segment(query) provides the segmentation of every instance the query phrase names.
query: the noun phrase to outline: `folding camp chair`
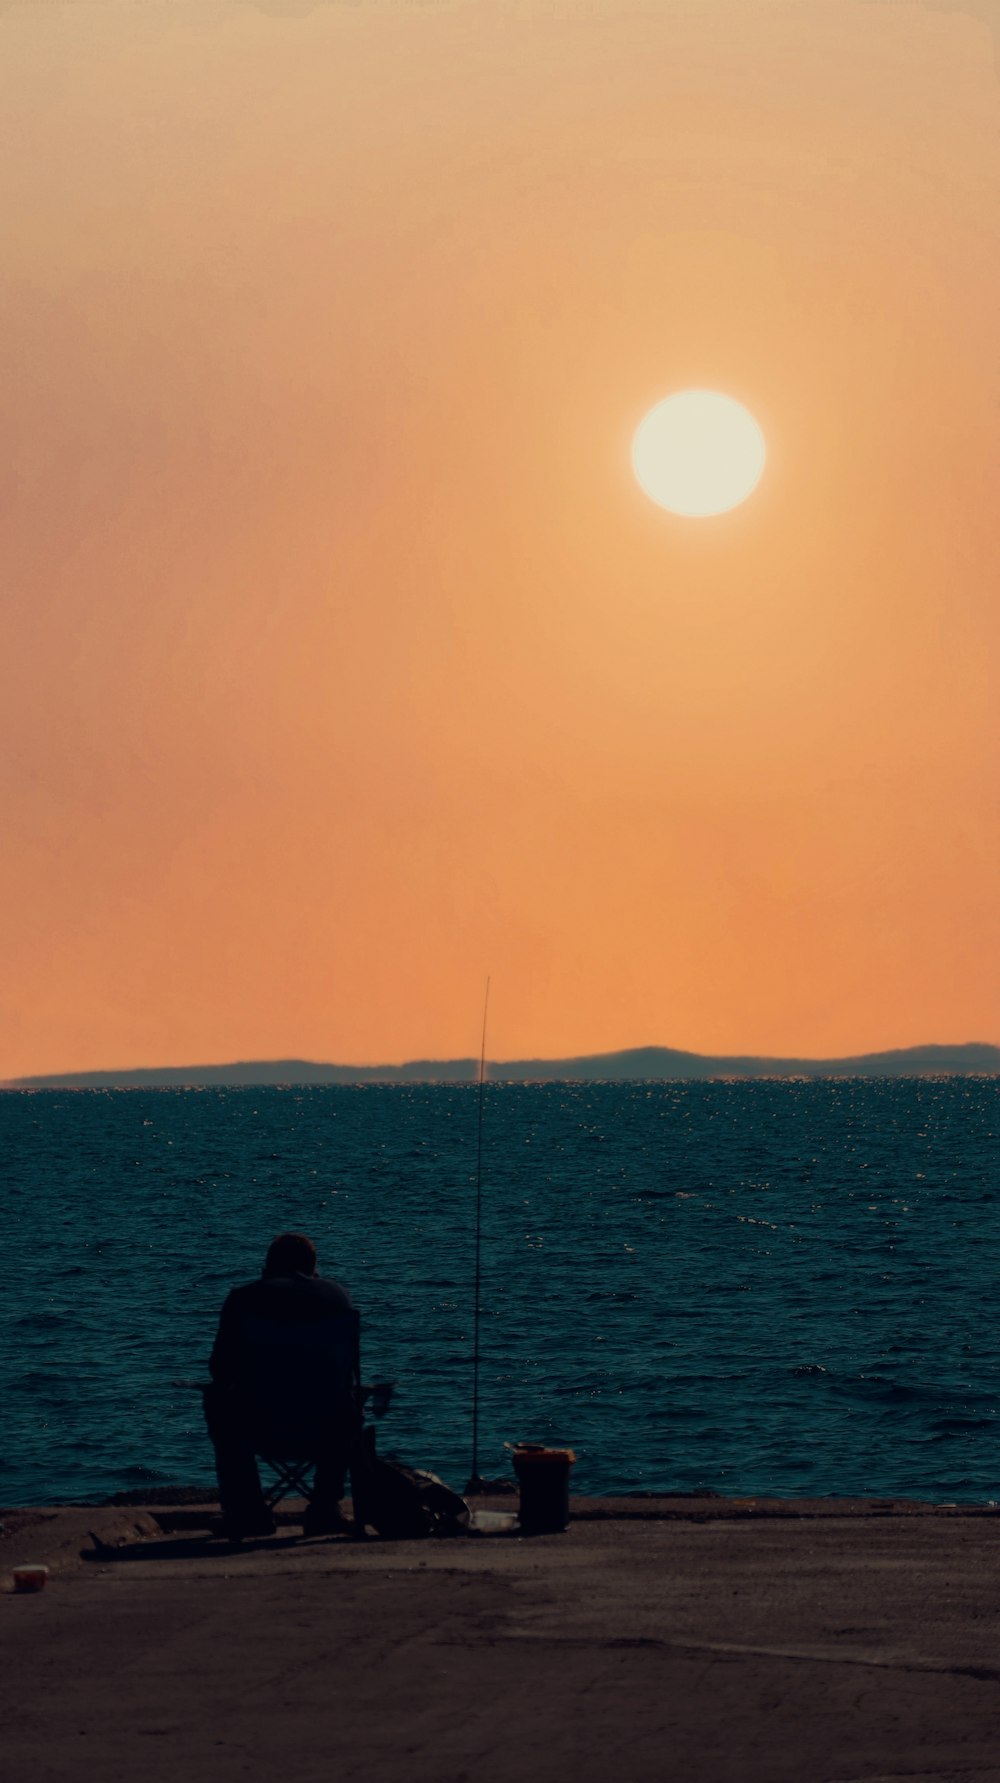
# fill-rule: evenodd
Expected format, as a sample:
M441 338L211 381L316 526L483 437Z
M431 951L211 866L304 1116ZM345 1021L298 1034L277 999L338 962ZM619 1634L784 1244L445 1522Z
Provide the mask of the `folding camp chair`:
M247 1396L250 1407L250 1435L255 1455L275 1477L264 1486L264 1499L271 1511L287 1496L302 1495L308 1507L314 1495L317 1461L334 1434L342 1446L345 1471L350 1476L355 1531L364 1532L358 1509L363 1390L360 1375L360 1317L355 1309L333 1320L305 1322L248 1317L242 1329L248 1363Z

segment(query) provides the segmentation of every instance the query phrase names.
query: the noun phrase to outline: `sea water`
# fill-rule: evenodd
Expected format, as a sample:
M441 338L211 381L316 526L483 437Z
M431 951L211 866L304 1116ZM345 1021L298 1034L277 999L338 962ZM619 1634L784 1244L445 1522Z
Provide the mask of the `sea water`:
M487 1085L484 1098L480 1472L509 1473L505 1443L527 1438L573 1445L576 1490L911 1496L940 1501L1000 1498L997 1197L1000 1180L1000 1085L995 1079ZM323 1269L348 1285L362 1313L364 1375L397 1383L378 1445L461 1486L470 1470L477 1091L474 1085L21 1092L0 1094L4 1277L0 1331L0 1501L38 1504L213 1478L197 1390L225 1292L259 1272L266 1243L281 1229L303 1229L317 1241Z

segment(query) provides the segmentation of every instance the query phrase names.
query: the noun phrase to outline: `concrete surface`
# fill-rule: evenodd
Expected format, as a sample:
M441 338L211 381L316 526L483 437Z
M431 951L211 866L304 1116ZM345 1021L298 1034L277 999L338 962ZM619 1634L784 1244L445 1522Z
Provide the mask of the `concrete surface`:
M205 1510L141 1507L1 1513L0 1568L39 1558L54 1568L47 1590L35 1597L1 1595L0 1766L10 1783L229 1782L349 1783L651 1783L674 1777L686 1783L863 1783L919 1778L922 1783L1000 1783L1000 1523L995 1512L838 1501L582 1500L567 1534L527 1539L512 1534L396 1543L300 1539L290 1519L274 1538L237 1548L205 1538Z

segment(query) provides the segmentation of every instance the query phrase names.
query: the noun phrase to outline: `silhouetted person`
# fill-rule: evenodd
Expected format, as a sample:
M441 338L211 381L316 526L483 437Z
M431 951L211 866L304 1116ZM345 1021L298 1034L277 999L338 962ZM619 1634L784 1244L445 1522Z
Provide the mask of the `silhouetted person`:
M315 1488L304 1524L307 1534L327 1533L345 1526L339 1510L348 1455L357 1420L336 1323L352 1309L349 1294L339 1283L316 1275L316 1246L301 1233L283 1233L271 1243L260 1280L235 1288L225 1300L209 1365L213 1384L205 1390L205 1414L215 1451L224 1533L237 1537L274 1532L275 1524L261 1490L256 1458L258 1453L298 1453L289 1447L289 1433L307 1432L309 1449L317 1462Z

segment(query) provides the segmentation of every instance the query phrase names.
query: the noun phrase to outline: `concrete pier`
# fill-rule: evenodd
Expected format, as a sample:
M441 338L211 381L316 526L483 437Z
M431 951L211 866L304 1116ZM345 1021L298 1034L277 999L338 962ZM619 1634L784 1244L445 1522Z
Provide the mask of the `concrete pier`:
M304 1541L289 1517L275 1537L234 1548L206 1537L207 1506L3 1512L0 1707L5 1774L19 1783L178 1783L565 1783L787 1783L877 1783L906 1778L928 1783L1000 1783L1000 1518L992 1510L853 1501L577 1500L567 1533L530 1539L507 1534L393 1543L337 1537ZM34 1559L51 1565L48 1588L31 1598L11 1593L11 1566Z

